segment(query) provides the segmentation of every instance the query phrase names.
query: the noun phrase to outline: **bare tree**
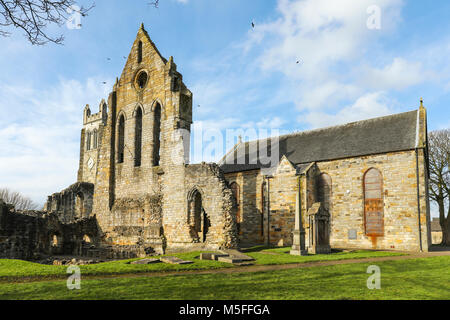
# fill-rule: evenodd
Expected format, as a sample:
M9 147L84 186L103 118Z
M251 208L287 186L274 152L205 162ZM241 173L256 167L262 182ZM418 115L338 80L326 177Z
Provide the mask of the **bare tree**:
M159 4L159 0L155 0L149 3L150 5L156 7L154 8L158 8Z
M430 132L429 140L430 178L430 198L438 204L439 210L440 223L442 231L442 245L450 246L450 164L450 129Z
M4 200L3 201L8 204L14 205L15 209L18 210L22 211L31 210L37 210L38 206L37 204L33 202L30 198L24 196L18 192L12 191L7 188L1 188L0 191L0 200Z
M47 33L46 28L49 25L55 24L61 27L66 22L70 19L70 15L74 12L86 17L88 11L95 5L93 4L88 8L77 6L77 0L0 0L0 36L9 36L11 33L9 29L13 27L20 29L25 32L25 35L33 45L42 45L50 42L58 44L62 43L64 39L64 35L52 36Z

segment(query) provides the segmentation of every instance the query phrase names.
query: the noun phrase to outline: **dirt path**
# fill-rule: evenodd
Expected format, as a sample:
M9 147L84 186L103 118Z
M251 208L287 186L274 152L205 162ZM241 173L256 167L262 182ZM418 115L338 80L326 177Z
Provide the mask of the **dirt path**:
M275 265L256 265L217 269L201 270L174 271L158 272L147 272L127 274L99 275L86 275L81 277L84 279L91 279L89 280L102 279L131 278L148 277L180 276L187 275L227 274L259 272L296 269L297 268L303 268L349 264L362 263L368 263L389 261L406 260L410 259L427 258L441 256L450 256L450 251L418 253L404 256L392 256L371 258L349 259L326 261L308 262L291 264ZM39 277L25 279L2 281L0 279L0 283L14 283L37 282L66 279L67 275L63 275L59 276Z

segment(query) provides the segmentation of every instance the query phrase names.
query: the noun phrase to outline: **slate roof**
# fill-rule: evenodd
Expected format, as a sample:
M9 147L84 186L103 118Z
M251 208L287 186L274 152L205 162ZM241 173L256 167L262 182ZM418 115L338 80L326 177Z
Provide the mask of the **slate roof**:
M280 136L278 142L271 146L270 139L257 140L236 145L233 150L227 153L219 163L220 166L225 173L244 171L271 167L259 158L258 146L263 142L269 145L267 154L271 155L271 149L275 146L279 145L279 151L277 164L284 154L295 165L309 163L391 152L410 150L416 148L417 124L418 111L416 110L408 112L345 124L337 126Z

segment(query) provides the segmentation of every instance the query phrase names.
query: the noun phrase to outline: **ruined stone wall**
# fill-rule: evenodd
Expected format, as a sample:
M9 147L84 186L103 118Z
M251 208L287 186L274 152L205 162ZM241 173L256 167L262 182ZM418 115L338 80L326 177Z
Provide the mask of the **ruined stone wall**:
M167 176L163 175L163 225L168 247L181 249L198 248L207 248L216 249L221 247L234 248L237 244L237 236L235 226L235 210L232 193L220 168L215 164L203 164L177 166L184 170L177 172L171 171ZM209 225L205 241L195 242L191 235L188 222L189 198L197 190L201 195L202 205ZM184 180L179 180L180 174L184 175Z
M92 183L82 182L78 182L58 193L49 196L44 209L49 213L55 214L61 222L67 224L75 222L79 220L88 218L92 216L94 186Z
M188 146L190 126L192 122L192 94L185 86L172 58L167 61L160 54L142 27L134 43L121 77L116 83L108 101L110 110L102 136L102 141L99 153L99 163L96 177L93 212L97 217L104 239L105 245L127 247L140 252L147 249L162 250L168 247L189 249L198 246L217 248L223 246L233 248L236 244L236 238L233 232L232 200L230 191L224 178L218 167L204 164L191 166L187 165L189 150ZM194 243L187 224L187 204L188 192L197 187L203 194L203 208L211 224L204 242ZM142 162L137 166L135 161L136 117L139 107L142 111ZM161 108L160 143L159 164L155 164L155 149L158 144L154 137L155 117L158 104ZM156 219L146 201L156 196L161 196L161 217ZM119 118L124 116L124 148L123 161L119 161ZM142 86L139 80L142 73L147 75L147 81ZM142 55L138 54L141 45Z
M85 240L89 237L90 245L97 245L99 241L97 225L95 219L83 219L76 223L66 225L61 223L55 214L48 214L44 212L26 212L20 213L15 211L12 206L9 206L0 201L0 258L34 260L50 255L62 255L60 254L75 255L82 254L87 248Z
M239 198L238 200L240 205L239 210L240 223L239 234L239 244L242 246L260 244L264 242L264 229L263 225L265 225L264 219L268 219L264 215L264 210L262 200L262 191L263 177L258 169L250 171L226 174L226 178L230 185L234 182L239 186Z

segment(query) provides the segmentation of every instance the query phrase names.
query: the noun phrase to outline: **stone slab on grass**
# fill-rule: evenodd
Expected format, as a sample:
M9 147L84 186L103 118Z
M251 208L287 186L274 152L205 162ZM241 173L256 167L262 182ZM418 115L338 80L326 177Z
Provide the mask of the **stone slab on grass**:
M213 260L219 261L218 260L219 258L224 257L229 257L229 255L227 254L213 254L212 256Z
M179 264L177 265L186 264L191 264L194 262L190 261L186 261L176 257L170 256L164 256L166 257L161 257L160 260L162 262L172 264Z
M200 259L203 260L215 260L213 256L214 256L214 253L201 253L200 255Z
M141 259L143 260L139 260L131 262L130 264L149 264L158 263L162 262L158 259Z
M219 257L218 260L219 262L232 263L230 264L241 263L242 261L242 260L237 258L231 257L227 256L229 257Z

